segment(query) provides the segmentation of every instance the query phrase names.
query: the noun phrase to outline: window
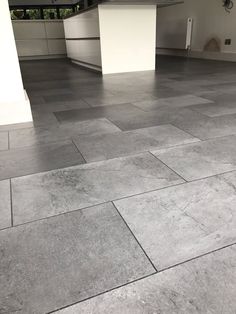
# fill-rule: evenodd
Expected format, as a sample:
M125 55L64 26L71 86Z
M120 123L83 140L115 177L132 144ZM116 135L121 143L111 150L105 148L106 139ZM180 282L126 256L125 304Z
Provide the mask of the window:
M71 8L60 8L59 11L60 18L63 19L67 16L72 14L73 13L73 9Z
M26 12L26 17L29 17L26 19L40 19L41 17L40 13L40 9L27 9Z
M44 19L55 19L59 18L57 16L57 9L55 8L45 8L47 9L43 9L43 13Z
M10 9L11 18L12 20L21 19L21 20L25 19L29 20L40 19L63 19L69 15L82 9L83 7L83 2L80 2L80 1L73 5L47 5L45 6L41 5L15 6L11 6Z

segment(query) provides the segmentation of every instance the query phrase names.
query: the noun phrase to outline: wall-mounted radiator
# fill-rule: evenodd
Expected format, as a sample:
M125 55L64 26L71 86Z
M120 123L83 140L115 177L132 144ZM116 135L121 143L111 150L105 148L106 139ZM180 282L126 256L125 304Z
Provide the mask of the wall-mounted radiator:
M187 18L189 19L171 20L167 20L164 22L158 22L157 20L157 49L178 49L187 50L191 49L191 43L193 23L193 19L191 18Z

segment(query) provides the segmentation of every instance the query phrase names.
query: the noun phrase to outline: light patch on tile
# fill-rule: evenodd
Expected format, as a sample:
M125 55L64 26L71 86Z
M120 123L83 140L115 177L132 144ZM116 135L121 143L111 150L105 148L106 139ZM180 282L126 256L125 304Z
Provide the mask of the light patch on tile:
M143 152L156 148L169 147L177 145L195 142L199 141L199 139L195 138L188 134L170 125L161 126L125 132L114 133L103 135L81 136L74 138L74 142L84 157L87 162L103 160L123 156L131 155L136 153Z
M185 145L173 148L169 148L158 151L155 151L152 153L172 169L174 170L185 179L189 181L206 177L234 170L236 170L236 136L231 135L227 137L219 138L197 143Z
M145 153L136 156L121 158L62 169L44 173L18 178L12 179L12 191L14 218L14 225L71 211L102 203L124 197L145 192L172 185L178 184L184 181L149 153Z
M236 242L236 172L223 175L157 191L121 200L115 202L116 206L138 240L158 270L164 269L186 261L193 258Z
M173 314L190 314L209 313L220 314L224 313L231 314L235 313L236 303L235 293L236 279L235 265L236 255L236 248L233 246L203 257L161 273L128 285L59 311L54 314L118 314L122 313L129 314L160 313Z

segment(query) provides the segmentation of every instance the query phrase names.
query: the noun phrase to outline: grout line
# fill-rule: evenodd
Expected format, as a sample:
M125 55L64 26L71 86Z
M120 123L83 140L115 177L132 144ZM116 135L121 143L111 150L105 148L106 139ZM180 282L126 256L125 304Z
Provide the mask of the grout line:
M202 141L202 139L194 135L188 131L185 130L178 126L174 124L174 121L170 123L172 126L182 131L187 134L188 134L192 137L197 138L195 139L199 139L199 141Z
M75 146L76 150L81 156L85 164L87 164L87 162L85 158L78 148L73 139L71 137L71 141L74 146Z
M116 210L120 217L123 221L126 226L134 238L141 249L154 269L157 274L158 271L151 259L146 252L136 237L126 221L122 215L113 201L111 202Z
M236 245L236 241L235 243L230 244L203 254L197 256L185 261L171 266L154 273L148 275L129 282L119 286L109 289L105 291L86 298L77 302L70 304L52 311L45 313L48 314L52 314L62 310L79 304L95 298L106 294L119 289L133 284L151 277L156 276L161 273L168 272L168 270L174 269L176 267L187 264L188 263L195 260L200 259L205 256L218 252L225 249Z
M87 102L85 98L81 97L81 99L90 107L88 108L81 108L84 109L88 109L95 108L90 104L89 104L88 100Z
M173 169L171 168L156 156L151 152L149 151L147 152L150 154L160 162L166 166L167 168L173 172L179 177L184 180L185 183L188 182L186 179L179 174Z
M46 313L47 314L51 314L56 313L56 312L67 308L78 304L89 300L99 296L110 292L115 290L129 285L139 281L150 277L158 273L155 272L153 273L152 273L134 280L128 282L124 284L122 284L118 286L104 291L92 296L86 298L77 302L75 302L71 304L67 305L57 309Z
M7 134L8 132L8 150L10 150L10 131L8 129Z
M163 190L170 188L172 188L195 182L202 181L209 178L217 177L221 175L235 172L236 174L236 170L233 170L219 174L214 175L207 177L194 180L190 181L186 181L176 184L167 186L157 189L150 190L140 193L130 195L118 198L113 200L109 200L101 203L97 203L93 204L90 206L74 209L61 213L54 215L41 218L34 220L29 221L15 225L13 225L14 228L20 226L25 225L52 218L68 214L81 210L83 210L91 208L95 206L97 206L113 202L143 195ZM0 232L4 230L9 229L9 226L5 228L0 230ZM15 178L19 178L21 177L17 177ZM12 178L9 179L12 180Z
M10 203L11 217L11 227L15 226L14 225L13 222L13 208L12 193L12 184L11 179L9 179L10 185Z
M18 227L24 225L26 225L32 223L36 223L36 222L44 220L49 219L56 217L61 216L72 213L82 210L93 208L93 207L102 205L114 202L121 200L126 199L133 197L139 196L145 194L166 189L172 187L174 187L186 184L186 182L183 182L178 184L168 186L158 189L151 190L140 193L127 196L112 200L109 200L104 202L92 204L92 205L80 208L70 210L57 214L50 216L45 217L34 220L29 221L12 226L14 227ZM8 227L1 230L0 231L10 228Z

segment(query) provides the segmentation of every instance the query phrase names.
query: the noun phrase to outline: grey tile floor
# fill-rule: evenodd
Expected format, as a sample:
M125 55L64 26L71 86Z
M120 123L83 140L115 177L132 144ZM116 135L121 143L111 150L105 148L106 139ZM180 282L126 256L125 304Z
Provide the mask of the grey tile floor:
M236 132L236 63L193 60L158 56L157 71L104 76L77 67L64 60L25 61L21 63L24 84L30 98L34 122L0 127L0 313L39 314L53 313L64 314L110 314L114 313L125 314L219 313L236 314Z

